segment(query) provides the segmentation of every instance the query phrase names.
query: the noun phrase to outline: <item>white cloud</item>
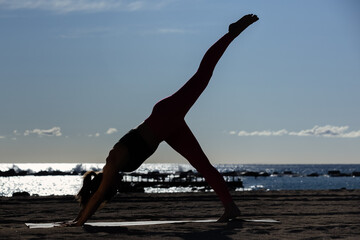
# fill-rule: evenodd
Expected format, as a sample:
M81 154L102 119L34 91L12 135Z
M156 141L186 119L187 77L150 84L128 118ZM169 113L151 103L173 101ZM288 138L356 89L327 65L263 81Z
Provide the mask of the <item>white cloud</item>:
M60 127L54 127L50 129L39 129L27 130L24 132L24 136L27 136L31 134L37 134L39 136L62 136L61 129Z
M237 135L240 136L280 136L285 135L289 132L287 130L283 129L282 130L276 131L268 131L270 130L262 131L252 131L254 132L239 131ZM235 133L231 133L229 134L233 134Z
M241 136L281 136L285 135L296 136L309 136L326 137L349 138L355 138L360 137L360 130L356 131L346 132L349 128L349 126L330 126L332 125L319 126L315 125L312 129L307 129L298 131L298 132L293 131L289 132L288 130L284 129L276 131L264 130L266 131L255 131L251 132L243 131L239 131L238 133L235 131L230 131L229 134L232 135L238 134L236 135Z
M1 136L0 134L0 139L5 139L5 136Z
M360 137L360 130L358 131L353 131L348 133L344 133L343 136L345 138L355 138Z
M132 1L134 2L130 2L128 5L128 9L134 11L140 10L145 6L145 2L143 1Z
M14 130L13 133L16 137L17 136L22 135L17 131L19 130Z
M106 132L106 134L110 135L111 134L116 133L118 130L115 128L109 128Z
M167 0L157 0L147 1L143 0L139 1L123 0L0 0L0 7L1 7L13 10L19 9L40 10L50 11L59 13L82 12L89 12L116 11L130 11L151 10L155 10L160 9L173 1Z
M288 131L285 129L284 129L274 132L273 133L274 136L282 136L288 134Z
M89 134L86 136L91 137L99 137L100 135L100 133L96 133L94 134Z
M314 136L333 137L344 137L346 133L344 132L347 131L349 127L347 126L333 126L329 125L323 126L317 126L317 125L310 129L302 130L298 132L290 132L289 135L300 136Z

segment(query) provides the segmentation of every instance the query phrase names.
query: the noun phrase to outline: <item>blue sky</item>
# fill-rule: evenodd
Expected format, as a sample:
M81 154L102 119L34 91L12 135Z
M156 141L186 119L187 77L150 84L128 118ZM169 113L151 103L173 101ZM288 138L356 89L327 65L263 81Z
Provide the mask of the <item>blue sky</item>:
M104 162L108 152L123 134L140 123L149 115L154 104L180 88L196 70L205 51L226 32L229 24L247 13L257 14L260 19L233 42L219 63L208 87L188 115L186 119L212 163L360 163L360 43L360 1L340 0L269 1L157 0L152 1L78 0L0 0L0 162ZM148 162L187 162L163 142Z

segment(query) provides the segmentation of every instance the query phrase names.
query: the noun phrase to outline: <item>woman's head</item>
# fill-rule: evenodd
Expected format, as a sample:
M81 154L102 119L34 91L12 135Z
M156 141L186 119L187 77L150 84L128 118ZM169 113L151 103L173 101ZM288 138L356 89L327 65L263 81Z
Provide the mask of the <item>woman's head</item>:
M77 200L79 201L81 206L84 207L88 202L93 195L98 189L101 183L103 175L103 174L104 173L100 172L89 171L84 174L83 179L83 185L79 192L76 196ZM116 194L117 190L116 186L110 190L106 193L104 197L104 201L108 201Z

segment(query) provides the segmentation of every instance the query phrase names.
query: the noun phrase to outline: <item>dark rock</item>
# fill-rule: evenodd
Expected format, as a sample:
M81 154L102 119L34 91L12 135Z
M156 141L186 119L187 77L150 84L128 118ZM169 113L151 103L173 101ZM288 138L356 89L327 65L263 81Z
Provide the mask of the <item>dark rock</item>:
M317 177L320 175L317 173L312 173L307 175L309 177Z
M29 193L24 191L25 192L14 192L12 196L15 197L28 197L31 195Z

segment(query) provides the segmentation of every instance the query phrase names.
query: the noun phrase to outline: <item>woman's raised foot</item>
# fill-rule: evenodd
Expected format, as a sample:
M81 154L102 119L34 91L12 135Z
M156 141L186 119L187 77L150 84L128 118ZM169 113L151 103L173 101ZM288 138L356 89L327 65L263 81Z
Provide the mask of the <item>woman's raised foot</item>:
M252 14L249 14L244 16L236 22L229 25L229 33L234 35L236 36L238 35L249 26L255 22L259 20L259 19L256 15Z

